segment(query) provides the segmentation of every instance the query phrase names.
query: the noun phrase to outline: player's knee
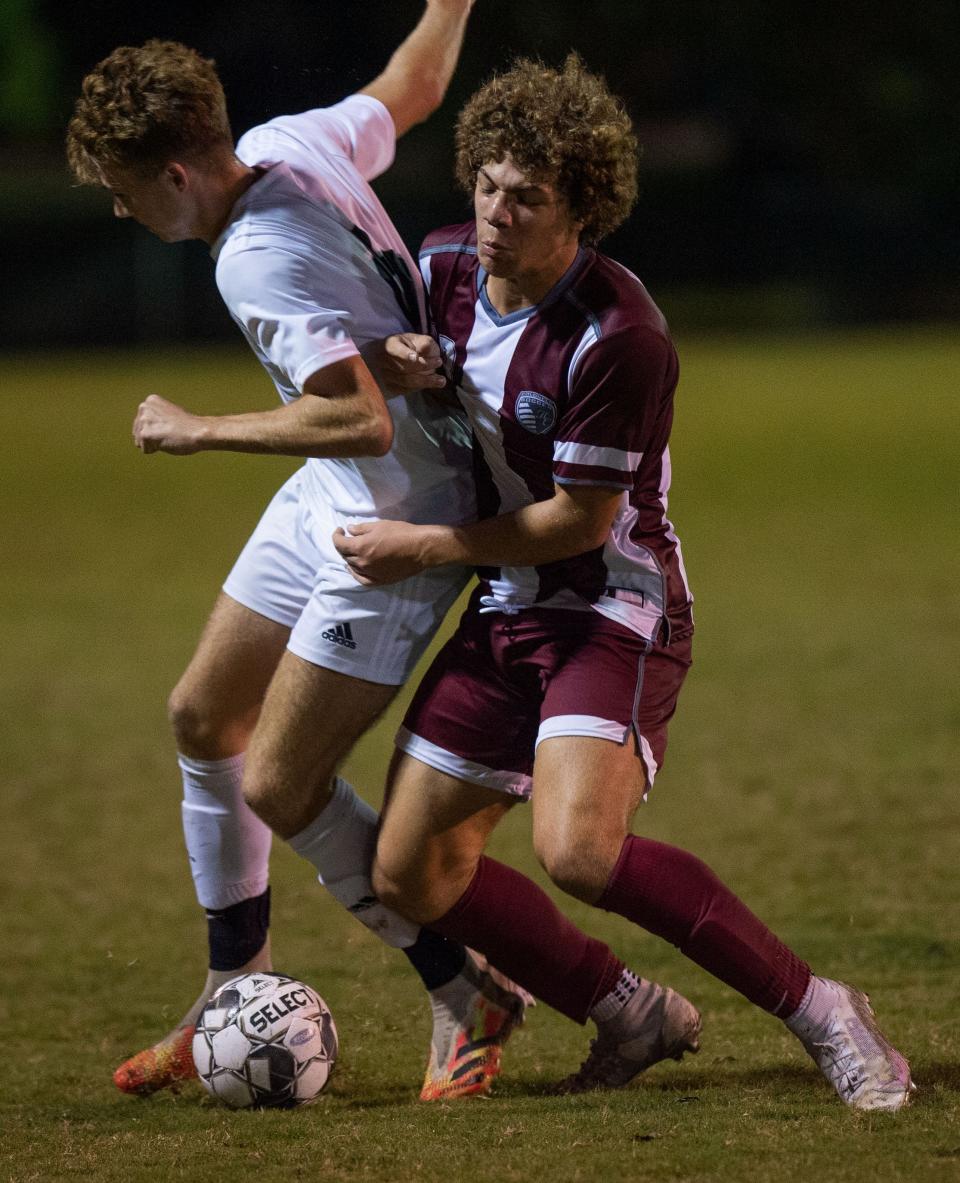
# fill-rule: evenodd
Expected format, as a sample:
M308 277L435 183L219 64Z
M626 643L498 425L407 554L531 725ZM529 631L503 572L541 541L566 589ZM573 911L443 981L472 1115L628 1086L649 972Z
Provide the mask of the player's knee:
M179 753L193 758L205 760L217 760L229 758L246 749L254 717L237 716L222 704L194 690L183 683L179 683L170 694L167 705L168 718Z
M201 759L220 759L221 739L215 717L203 700L179 684L169 696L167 707L168 718L179 751L183 754Z
M316 821L331 799L332 793L331 777L322 771L314 782L294 774L283 764L261 756L254 745L248 750L241 787L244 801L253 813L279 837L287 841L301 834Z
M374 894L384 905L402 913L401 907L404 896L402 885L384 866L379 860L375 859L371 869L371 881Z
M574 841L566 841L562 839L543 839L535 845L537 857L553 883L563 891L584 902L593 903L602 895L610 873L603 851L585 835Z
M256 762L248 757L242 780L242 794L245 802L252 812L273 829L279 832L280 828L276 807L282 787L275 779L270 776L268 770L259 766Z
M416 923L425 923L436 918L444 909L434 912L434 895L427 881L415 872L404 873L400 867L391 865L377 857L374 860L371 872L371 879L374 893L381 903Z

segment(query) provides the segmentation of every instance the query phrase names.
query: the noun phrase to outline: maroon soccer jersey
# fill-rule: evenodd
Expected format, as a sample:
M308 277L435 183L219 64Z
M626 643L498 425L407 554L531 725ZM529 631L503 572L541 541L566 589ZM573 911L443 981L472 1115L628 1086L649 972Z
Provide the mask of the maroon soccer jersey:
M665 320L639 280L626 269L593 249L581 249L570 269L539 304L501 317L486 294L486 273L477 261L475 226L471 223L435 231L426 239L421 252L421 266L448 373L472 422L479 511L486 518L553 497L555 483L586 484L622 489L622 502L604 546L574 558L535 567L482 568L479 572L485 608L509 612L533 605L598 611L647 638L655 638L665 617L687 629L691 599L679 543L666 513L671 471L668 444L679 365Z

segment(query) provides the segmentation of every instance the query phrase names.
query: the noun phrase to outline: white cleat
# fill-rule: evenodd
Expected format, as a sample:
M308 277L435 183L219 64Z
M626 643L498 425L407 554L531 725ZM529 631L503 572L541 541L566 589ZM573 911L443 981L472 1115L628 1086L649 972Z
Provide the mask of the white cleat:
M878 1027L867 995L858 989L843 983L820 978L817 986L832 992L835 1000L820 1023L793 1020L791 1028L844 1103L857 1110L896 1111L908 1105L915 1087L912 1082L908 1062L887 1040Z
M591 1043L588 1056L578 1071L558 1083L552 1091L562 1094L580 1093L593 1090L622 1088L643 1071L665 1059L680 1060L686 1052L698 1052L701 1016L695 1007L679 993L653 983L644 983L613 1019L598 1025L598 1035Z

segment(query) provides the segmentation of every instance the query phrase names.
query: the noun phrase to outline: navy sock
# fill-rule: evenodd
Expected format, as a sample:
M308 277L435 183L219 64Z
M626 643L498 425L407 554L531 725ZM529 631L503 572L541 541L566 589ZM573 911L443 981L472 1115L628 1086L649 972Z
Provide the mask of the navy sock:
M423 927L415 944L402 950L418 973L428 991L435 990L453 980L463 969L466 959L466 951L463 945Z
M213 970L227 971L242 968L262 949L267 938L270 910L270 887L261 894L223 909L207 909L209 956L209 967Z

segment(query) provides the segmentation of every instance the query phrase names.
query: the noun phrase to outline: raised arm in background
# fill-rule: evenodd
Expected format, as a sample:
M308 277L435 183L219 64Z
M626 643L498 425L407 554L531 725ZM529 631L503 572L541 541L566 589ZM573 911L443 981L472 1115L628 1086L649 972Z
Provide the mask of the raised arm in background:
M427 0L426 10L417 26L395 51L383 72L360 92L375 97L387 107L393 119L398 137L429 116L440 106L458 61L468 17L475 0Z

